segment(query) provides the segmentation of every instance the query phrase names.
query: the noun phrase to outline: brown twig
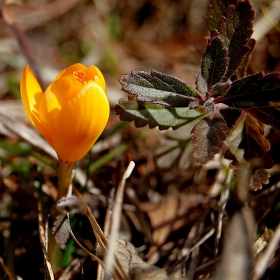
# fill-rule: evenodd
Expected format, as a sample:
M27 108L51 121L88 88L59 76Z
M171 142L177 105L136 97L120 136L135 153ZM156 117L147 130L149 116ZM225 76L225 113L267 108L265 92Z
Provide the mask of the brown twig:
M43 80L38 66L35 60L31 54L30 49L29 49L25 35L15 20L13 14L11 10L4 6L2 6L1 9L2 17L6 24L7 24L14 34L28 63L31 67L32 68L39 83L43 89L43 90L46 89L47 85L44 80Z
M47 247L47 235L44 229L43 219L41 205L39 201L38 203L38 215L39 231L39 235L42 249L44 257L45 265L47 269L49 276L51 280L54 280L54 276L51 265L48 258Z
M129 178L130 175L135 165L136 164L132 161L131 161L120 182L118 187L112 212L111 223L110 235L110 239L108 243L108 252L105 258L105 275L109 273L112 269L113 262L114 258L115 244L115 240L119 231L121 220L121 216L123 200L124 191L125 183L126 179Z
M265 272L268 266L270 260L272 256L275 252L278 246L280 239L280 224L279 224L276 229L270 240L266 249L260 258L259 258L254 267L252 280L256 280L260 279Z
M2 257L0 257L0 266L6 273L9 278L9 280L16 280L15 276L11 273L7 266L5 265Z

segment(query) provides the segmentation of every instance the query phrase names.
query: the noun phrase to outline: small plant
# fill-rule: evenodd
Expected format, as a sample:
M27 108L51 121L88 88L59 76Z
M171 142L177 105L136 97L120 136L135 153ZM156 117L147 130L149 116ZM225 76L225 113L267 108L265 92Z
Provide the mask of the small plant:
M131 74L123 75L119 80L123 91L128 93L128 98L120 100L114 109L122 121L135 121L136 128L147 125L151 128L158 126L160 130L171 128L175 129L190 124L194 126L191 131L193 148L193 156L198 162L205 164L221 151L225 157L231 160L237 174L239 164L245 165L251 173L250 188L254 190L262 188L262 184L267 184L269 176L266 170L273 166L273 160L268 154L271 145L264 136L264 124L269 125L273 128L280 130L280 113L279 109L280 95L280 73L276 72L265 75L261 73L251 74L248 66L249 56L255 45L255 40L251 38L255 13L249 0L242 1L210 0L209 13L206 22L210 34L201 64L201 73L196 75L196 89L194 89L185 82L169 75L153 71L149 74L142 71L132 71Z
M91 148L103 131L109 118L110 106L102 73L94 66L87 67L78 63L64 69L49 85L45 84L25 43L23 29L6 6L0 7L4 22L14 31L30 65L24 69L21 77L20 90L24 109L31 123L49 143L50 148L44 139L12 112L0 113L0 124L8 129L0 143L1 177L0 216L1 248L5 249L0 255L0 268L13 280L18 274L24 279L39 279L44 273L45 279L148 279L267 279L279 274L279 252L277 248L280 238L279 209L279 153L273 153L278 144L277 138L280 134L280 84L279 73L254 73L250 67L250 56L256 43L252 36L255 13L249 0L210 0L206 22L209 32L201 62L201 72L195 76L195 86L168 74L157 72L132 71L119 79L123 91L129 95L115 106L115 111L121 121L134 122L136 127L147 126L169 131L162 135L156 131L147 130L135 134L135 129L115 121L112 115L104 136L95 147ZM69 21L69 12L64 19L77 34L85 32L80 39L90 38L90 31L98 39L96 30L103 30L105 41L97 47L101 49L110 41L105 31L111 16L116 17L120 28L129 34L141 25L143 20L153 18L141 33L153 35L150 29L162 11L166 11L173 2L166 0L163 6L143 1L137 7L139 26L125 20L122 13L135 12L128 4L108 1L108 8L88 2L73 13L78 20ZM100 23L94 17L94 28L82 28L81 13L87 15L91 7L100 12ZM162 12L163 28L176 18L175 28L183 26L177 22L177 11L195 1L177 1L169 21ZM54 36L61 50L61 43L70 44L59 36L66 30L65 27L49 34ZM102 61L106 63L106 58L111 49L106 46ZM4 96L1 100L3 107L11 101ZM46 30L54 31L52 23ZM187 10L182 10L182 16L186 17ZM33 34L42 34L41 28ZM89 152L88 157L81 160Z

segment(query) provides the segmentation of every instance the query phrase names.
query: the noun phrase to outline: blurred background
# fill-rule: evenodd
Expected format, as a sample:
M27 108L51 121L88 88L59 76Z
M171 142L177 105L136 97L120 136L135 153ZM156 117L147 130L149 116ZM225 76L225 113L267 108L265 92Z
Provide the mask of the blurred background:
M88 156L77 167L76 186L89 196L89 203L102 227L109 200L129 161L136 161L136 167L127 184L129 191L125 196L122 235L136 246L144 260L167 269L174 263L183 248L186 237L199 217L203 217L204 230L199 233L201 237L211 226L209 213L214 213L219 199L217 191L218 171L224 164L220 159L216 159L204 168L191 159L192 148L188 144L190 139L186 131L172 132L161 132L156 129L150 130L146 128L136 129L133 123L122 123L115 114L113 109L118 100L125 96L117 79L133 70L159 71L171 74L185 81L194 87L195 74L200 73L200 64L208 35L205 23L208 0L97 0L93 1L79 0L24 0L1 0L0 35L0 255L11 272L23 279L43 279L44 265L38 234L37 196L42 195L46 214L50 208L55 197L56 171L57 164L54 152L44 140L31 126L24 113L20 99L19 81L21 73L26 64L30 63L37 77L41 77L42 86L48 85L62 69L77 62L98 66L105 76L109 98L112 110L109 122L103 134ZM280 1L252 1L256 14L253 38L257 39L257 44L251 56L250 67L251 72L265 72L280 71ZM255 202L256 218L262 217L262 225L274 227L279 221L279 205L275 208L275 198L279 193L274 193L271 201L265 203ZM76 234L94 252L95 242L91 229L82 215L75 219ZM84 280L96 274L96 265L72 244L72 256L70 260L83 258L85 270ZM196 268L213 260L213 240L204 246L197 258ZM189 279L195 279L200 276L207 278L215 266L210 263L205 267L187 270ZM80 279L79 267L66 279ZM274 209L270 218L266 220L266 211L269 207ZM190 263L186 259L183 266L189 267ZM5 279L0 267L0 280ZM209 207L209 194L212 200ZM279 139L276 133L273 139Z

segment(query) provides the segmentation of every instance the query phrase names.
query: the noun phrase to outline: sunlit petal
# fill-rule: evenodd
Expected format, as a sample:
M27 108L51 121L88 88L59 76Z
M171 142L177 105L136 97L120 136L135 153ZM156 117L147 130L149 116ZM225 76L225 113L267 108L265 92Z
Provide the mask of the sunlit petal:
M24 69L22 73L20 85L21 96L24 108L27 115L32 124L35 126L35 122L34 118L38 118L39 106L40 100L43 94L42 90L37 80L33 74L29 67L29 65L27 65Z
M72 75L74 71L82 70L84 71L88 68L82 64L78 63L77 63L73 65L68 67L69 68L66 68L62 71L60 73L55 79L56 80L68 75Z
M39 110L39 116L41 121L45 124L49 126L54 127L57 125L57 121L60 113L61 108L81 90L82 84L71 75L62 77L61 79L56 80L52 83L49 86L45 92L41 100Z
M60 146L57 151L59 157L67 161L77 161L85 155L103 131L108 120L110 108L107 97L103 89L94 82L88 82L79 93L62 108L59 118L57 128L59 143Z
M105 80L102 73L101 72L96 66L91 65L86 71L85 71L87 75L86 78L88 80L92 80L94 81L102 87L105 92L106 88L106 85Z

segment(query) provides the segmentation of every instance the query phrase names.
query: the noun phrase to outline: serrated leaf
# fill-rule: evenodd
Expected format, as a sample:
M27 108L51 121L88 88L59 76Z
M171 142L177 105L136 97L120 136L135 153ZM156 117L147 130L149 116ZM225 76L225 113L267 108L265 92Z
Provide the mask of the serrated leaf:
M262 189L263 184L268 184L269 182L269 177L270 177L268 173L265 169L258 169L254 171L250 179L250 183L249 188L255 191Z
M193 96L196 97L197 95L193 88L183 81L182 81L179 79L169 75L156 71L152 70L154 71L151 71L151 76L159 79L170 86L174 89L176 93L189 96Z
M200 93L199 95L203 98L201 99L205 99L205 98L207 91L207 83L205 79L199 74L197 74L196 77L196 82L195 80L196 88L199 92Z
M212 87L221 82L227 70L228 62L229 60L228 55L228 51L222 39L218 36L214 37L213 32L211 38L208 44L202 58L201 72L201 76L204 78L207 83L208 87L208 91L210 91Z
M247 0L242 1L238 1L235 5L229 5L226 13L226 17L221 19L221 25L218 30L221 34L222 37L228 48L229 56L229 61L227 74L224 76L225 81L230 78L237 69L242 61L244 57L250 50L248 46L247 46L253 32L253 20L255 16L255 12L252 8L252 4Z
M211 91L211 97L218 96L224 96L230 87L230 84L228 83L219 83L213 87Z
M269 180L269 173L263 168L269 168L273 166L273 161L267 153L270 147L269 142L265 139L263 135L263 131L261 127L255 119L243 113L237 121L235 127L230 130L228 137L226 141L230 149L226 152L225 157L233 160L233 165L238 167L240 163L248 162L248 169L251 169L250 182L249 187L253 190L257 190L262 188L262 184L267 184ZM236 172L238 173L241 171L237 167Z
M227 8L230 3L230 1L220 0L211 0L209 5L208 8L209 14L211 14L206 17L206 21L207 27L210 32L214 29L218 30L220 24L220 20L221 16L225 15L226 13Z
M263 168L270 168L273 166L273 162L272 158L267 154L270 149L270 145L269 141L264 138L264 132L262 127L257 120L256 120L249 115L247 115L244 125L243 135L242 140L239 146L240 148L245 150L244 159L249 162L257 158L261 158L258 162L254 162L254 168L262 167Z
M237 108L244 109L256 118L264 123L272 126L276 129L280 129L280 114L278 110L271 106L275 106L279 105L280 96L279 92L280 88L280 73L271 73L265 76L261 73L257 73L257 74L243 78L233 83L227 93L222 98L218 98L214 100L215 103L221 102L233 108Z
M151 102L155 104L159 104L168 107L187 107L191 101L193 101L197 95L194 90L186 83L178 79L168 75L159 72L153 71L149 74L143 71L132 71L130 75L124 75L118 80L122 86L122 90L128 94L136 96L138 102Z
M191 109L187 108L166 108L161 105L150 103L139 103L134 100L121 99L115 107L116 114L120 116L121 121L134 121L136 127L142 127L148 124L150 128L158 127L162 130L167 129L171 127L175 129L186 124L198 119L208 113L208 111L202 108Z
M249 57L255 46L256 42L256 40L251 38L248 43L247 45L249 49L249 50L244 57L236 72L236 75L237 79L240 79L246 76L247 74Z
M229 131L226 143L229 148L225 155L226 158L233 160L232 165L237 166L245 161L248 163L248 168L250 167L252 171L250 182L250 188L256 190L262 187L262 184L267 184L269 176L268 173L264 169L273 167L273 159L267 154L270 148L270 144L264 137L263 133L263 129L256 119L247 114L243 112L236 122L234 127Z
M251 87L255 85L254 84L259 82L263 77L263 74L260 72L253 75L240 79L236 81L231 84L229 89L225 95L224 94L224 98L229 98L236 97L238 96L242 98L243 95L248 93L249 92ZM237 101L235 100L234 100L235 102Z
M228 135L227 142L229 149L226 154L226 158L233 159L233 164L236 165L242 162L243 159L251 163L254 159L254 168L271 168L273 165L273 160L268 154L270 147L269 141L264 138L264 132L262 126L258 122L258 121L246 113L242 113L236 122L235 126L231 129Z
M205 163L212 159L214 155L218 153L224 145L223 142L226 138L226 134L227 128L226 122L220 114L216 114L213 118L206 117L198 122L194 127L191 132L193 136L192 142L194 146L193 156L201 163Z
M236 71L244 59L244 63L246 63L246 57L253 47L250 38L253 32L253 21L255 14L251 4L248 0L240 1L218 0L211 0L209 8L210 15L206 20L211 36L209 43L203 56L201 71L202 75L208 84L208 90L211 95L210 91L212 86L220 82L226 82Z
M279 92L280 88L280 75L279 71L274 73L270 73L265 76L264 77L262 73L258 73L244 78L232 83L230 88L224 96L216 99L212 102L219 103L223 103L227 105L232 108L245 109L251 109L256 108L269 107L280 103L280 96Z

